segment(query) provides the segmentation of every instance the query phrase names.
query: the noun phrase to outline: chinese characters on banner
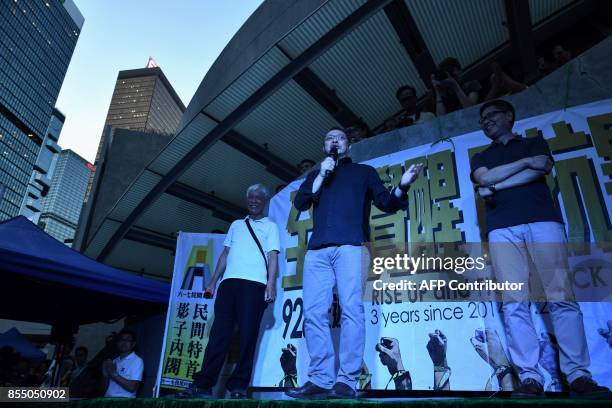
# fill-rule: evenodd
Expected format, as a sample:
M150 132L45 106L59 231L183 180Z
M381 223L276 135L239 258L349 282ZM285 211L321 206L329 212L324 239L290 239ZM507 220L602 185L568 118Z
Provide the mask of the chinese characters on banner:
M366 317L366 348L359 388L435 389L443 383L450 390L496 390L513 385L498 382L492 361L496 358L506 362L505 339L499 305L492 302L430 302L420 294L414 297L400 292L369 295L364 302ZM458 244L482 242L485 238L479 226L484 224L483 200L476 200L470 176L470 157L487 147L489 141L480 130L432 145L423 145L366 161L376 169L387 187L396 186L403 171L413 163L424 163L425 167L409 191L407 210L385 215L373 206L370 219L372 256L388 256L399 245L410 244L410 252L442 256L460 250ZM555 160L555 167L547 181L554 199L561 209L570 243L593 242L595 250L602 243L612 242L612 179L612 99L524 119L515 124L515 132L525 137L545 136ZM277 282L277 300L266 312L261 330L252 383L256 386L296 386L304 383L309 359L303 334L304 312L301 292L304 260L308 240L312 232L312 211L299 212L291 203L302 180L296 180L275 196L270 203L269 217L279 226L281 240L280 277ZM202 297L223 246L223 236L212 234L180 234L178 241L158 386L170 388L185 388L191 383L193 374L200 369L213 317L213 301ZM593 377L602 385L612 386L612 350L604 335L612 321L612 306L608 303L581 303ZM540 365L544 370L547 390L558 391L558 369L548 323L549 305L533 304L533 314L542 349ZM573 270L575 289L612 286L611 276L596 271ZM402 364L409 376L397 375L376 348L383 338L398 351L394 362ZM330 327L336 348L342 323L339 303L335 296L329 312ZM438 330L448 339L445 348L434 348L431 338ZM435 372L441 361L445 361L453 371ZM609 257L607 251L601 248L601 258Z
M366 345L361 382L372 388L379 389L410 386L414 389L435 389L436 363L445 359L452 370L444 373L445 389L460 390L501 389L511 385L498 383L491 361L496 357L505 358L505 337L499 305L494 302L431 302L427 295L388 291L369 294L364 301L366 317ZM456 256L461 244L480 243L486 238L478 225L484 225L484 204L475 195L470 175L470 159L490 143L481 130L429 145L422 145L364 162L374 167L387 187L396 186L403 171L414 163L423 163L424 167L408 194L408 209L394 214L384 214L373 206L370 221L370 248L372 257L390 256L400 246L407 244L412 255ZM571 271L575 291L601 289L610 291L612 287L612 262L608 243L612 242L612 161L612 99L521 120L515 124L514 131L524 137L544 136L555 159L554 171L546 178L551 194L562 211L569 243L592 242L592 255L602 264L611 266L605 270L594 270L577 266ZM300 212L291 204L302 180L296 180L276 195L270 205L270 218L279 225L282 249L278 298L274 306L275 325L261 332L260 344L265 345L256 358L253 386L275 386L290 377L295 384L302 385L307 379L308 354L303 336L303 302L301 293L304 261L308 240L312 232L312 210ZM612 386L612 348L606 340L612 323L612 307L610 303L582 302L581 306L594 378L603 385ZM556 359L550 338L549 304L533 303L532 311L541 345L542 362L547 390L558 391L558 366L548 364ZM410 381L400 381L376 349L382 338L397 345L397 358L410 373ZM339 306L335 300L330 310L330 326L336 349L341 322ZM447 346L437 351L430 342L437 329L446 336ZM370 272L369 283L376 277ZM391 277L398 272L384 272Z
M166 322L166 326L162 356L158 377L158 386L175 389L188 387L195 373L201 369L205 349L214 315L213 310L214 300L203 298L204 290L210 282L213 274L217 259L223 248L224 235L214 234L203 234L181 233L178 238L170 301Z

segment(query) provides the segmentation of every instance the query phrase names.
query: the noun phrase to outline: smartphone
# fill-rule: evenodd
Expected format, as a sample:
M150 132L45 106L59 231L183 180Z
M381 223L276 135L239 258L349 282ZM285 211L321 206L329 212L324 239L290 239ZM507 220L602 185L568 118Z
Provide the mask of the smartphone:
M445 71L439 70L435 70L433 74L435 80L440 81L442 81L448 78L449 76L447 72Z

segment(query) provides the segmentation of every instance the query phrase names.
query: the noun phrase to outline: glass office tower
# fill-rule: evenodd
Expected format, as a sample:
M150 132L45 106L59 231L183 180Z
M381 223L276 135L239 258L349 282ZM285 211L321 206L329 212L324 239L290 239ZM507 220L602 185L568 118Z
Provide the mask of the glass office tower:
M3 0L0 6L0 187L3 192L0 202L0 221L17 216L26 200L27 191L34 195L48 187L44 185L50 178L46 176L49 170L43 168L35 181L38 185L38 189L30 189L29 185L41 150L47 145L54 149L53 143L57 141L46 136L54 122L54 107L84 21L72 0L27 0ZM36 210L36 204L32 202L32 207Z
M74 238L92 167L90 163L71 150L67 149L61 151L58 157L48 194L42 199L42 213L40 217L39 225L48 233L60 241L71 246Z
M126 129L146 132L154 132L166 134L170 136L174 134L180 122L185 107L163 72L159 67L154 66L140 69L126 70L119 72L94 163L94 172L98 169L108 148L106 137L108 125L114 128ZM95 173L91 174L85 200L88 201L94 180Z
M104 128L110 125L111 127L140 131L164 133L170 135L174 134L185 109L184 105L159 67L128 70L119 72ZM96 156L97 163L104 149L105 139L105 131L101 138Z

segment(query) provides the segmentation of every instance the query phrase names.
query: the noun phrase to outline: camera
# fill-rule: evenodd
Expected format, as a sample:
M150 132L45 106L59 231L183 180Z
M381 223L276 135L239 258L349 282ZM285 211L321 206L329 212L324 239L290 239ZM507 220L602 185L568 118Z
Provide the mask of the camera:
M412 117L406 114L404 114L397 118L397 127L405 127L413 125L416 121Z
M449 75L446 71L440 70L435 70L433 75L435 80L440 81L447 79L449 76Z

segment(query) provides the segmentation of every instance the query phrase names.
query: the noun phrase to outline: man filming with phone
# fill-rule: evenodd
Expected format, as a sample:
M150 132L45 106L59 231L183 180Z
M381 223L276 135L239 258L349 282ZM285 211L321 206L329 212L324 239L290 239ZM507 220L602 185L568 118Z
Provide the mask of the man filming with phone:
M432 75L432 84L435 90L436 102L436 115L439 117L452 112L475 105L479 102L479 93L482 87L478 81L474 80L463 82L461 66L457 58L449 57L440 62L437 69Z

